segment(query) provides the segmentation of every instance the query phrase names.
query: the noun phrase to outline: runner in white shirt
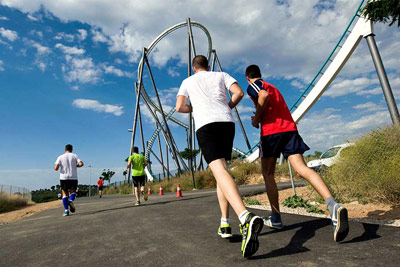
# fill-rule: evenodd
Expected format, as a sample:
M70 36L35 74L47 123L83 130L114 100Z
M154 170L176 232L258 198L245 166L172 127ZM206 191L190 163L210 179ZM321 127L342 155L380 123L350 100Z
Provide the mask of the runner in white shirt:
M205 159L213 174L217 182L217 194L221 212L221 221L218 230L218 234L223 238L228 238L232 237L231 228L229 218L229 203L238 216L241 223L242 243L242 255L247 258L253 255L258 250L258 236L262 229L263 225L263 220L259 216L247 211L240 196L235 182L229 174L226 161L231 159L232 150L235 131L235 126L231 110L238 104L244 95L242 90L234 78L223 72L209 72L208 60L205 56L199 55L194 58L192 63L194 74L183 81L177 96L176 109L179 112L188 113L192 112L195 122L197 139ZM226 90L230 90L233 94L229 103L226 94ZM192 105L186 104L189 98Z
M83 163L76 154L72 153L73 149L72 145L69 144L65 146L65 153L57 158L54 169L56 171L60 170L60 183L62 190L62 196L63 204L65 211L63 216L68 216L70 210L73 214L76 209L74 203L78 183L77 168L81 167L84 165Z

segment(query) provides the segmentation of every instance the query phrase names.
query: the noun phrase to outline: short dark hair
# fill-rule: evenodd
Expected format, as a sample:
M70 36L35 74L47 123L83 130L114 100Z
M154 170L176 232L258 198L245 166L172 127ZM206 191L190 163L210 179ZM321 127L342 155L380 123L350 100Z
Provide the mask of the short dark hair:
M134 147L133 150L134 153L138 153L139 151L138 147Z
M65 147L65 150L71 152L73 151L73 146L71 144L67 144Z
M257 65L250 65L246 68L245 75L246 77L251 78L260 78L262 77L260 69Z
M207 69L208 67L208 62L207 58L203 55L198 55L194 57L192 61L192 66L196 69Z

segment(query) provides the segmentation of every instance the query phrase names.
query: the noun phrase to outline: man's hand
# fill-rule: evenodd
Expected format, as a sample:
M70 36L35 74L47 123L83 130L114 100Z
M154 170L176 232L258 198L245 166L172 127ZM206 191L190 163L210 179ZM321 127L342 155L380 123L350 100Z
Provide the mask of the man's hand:
M251 117L252 125L252 126L258 129L259 127L259 120L256 119L255 116L253 116Z

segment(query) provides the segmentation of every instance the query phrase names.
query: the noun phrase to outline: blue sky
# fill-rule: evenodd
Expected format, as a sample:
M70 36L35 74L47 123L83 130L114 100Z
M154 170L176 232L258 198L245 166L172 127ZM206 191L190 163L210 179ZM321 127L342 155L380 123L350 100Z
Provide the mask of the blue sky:
M280 88L289 106L293 104L325 60L348 24L360 1L253 1L245 5L240 1L148 1L87 1L56 3L52 1L0 0L0 117L0 184L24 186L30 189L44 188L58 183L58 174L52 170L56 158L67 143L73 144L76 152L87 166L91 165L92 183L104 167L117 171L114 180L122 180L123 161L129 152L130 136L127 129L131 128L135 101L133 85L137 78L137 67L142 49L166 28L190 18L203 24L210 32L224 70L236 78L244 90L248 86L242 74L248 64L260 64L265 79ZM363 40L353 55L327 91L299 124L299 131L312 151L322 151L332 145L355 139L367 131L390 124L390 120L366 42ZM187 74L186 30L181 29L159 43L150 60L165 109L169 110L174 105L177 89ZM400 33L398 28L376 23L375 27L376 39L398 104L400 97L399 59L400 53ZM251 143L256 144L259 132L250 126L252 102L246 97L238 107ZM154 130L154 123L143 106L145 139L149 139ZM206 51L204 34L195 28L194 33L198 54ZM183 130L171 124L171 128L181 150L185 147ZM246 150L245 143L238 127L234 146ZM85 167L79 170L80 182L89 183L89 168ZM185 115L177 115L180 119L185 120ZM160 170L156 163L153 170ZM149 83L145 88L152 89Z

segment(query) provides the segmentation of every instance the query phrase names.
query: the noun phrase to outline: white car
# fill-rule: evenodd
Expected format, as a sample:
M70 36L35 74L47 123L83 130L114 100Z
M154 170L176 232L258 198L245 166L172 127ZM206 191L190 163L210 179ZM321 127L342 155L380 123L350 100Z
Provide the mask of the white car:
M325 168L330 167L334 164L336 163L340 156L341 151L347 147L351 146L354 144L352 143L346 143L342 144L331 147L325 152L321 155L319 159L309 161L307 164L308 167L318 172L319 171L323 170Z

